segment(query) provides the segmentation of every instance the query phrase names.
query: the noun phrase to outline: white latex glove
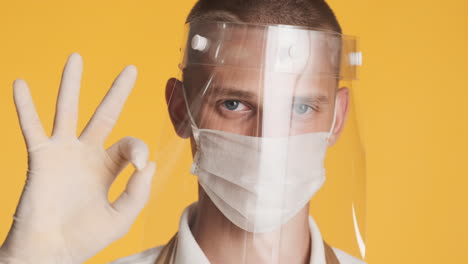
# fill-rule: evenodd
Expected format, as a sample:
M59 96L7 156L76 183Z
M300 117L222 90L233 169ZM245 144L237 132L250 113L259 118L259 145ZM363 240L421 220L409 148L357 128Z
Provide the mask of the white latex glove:
M154 162L147 162L148 148L143 141L130 137L125 137L107 149L103 148L105 139L111 131L135 82L137 72L135 66L127 66L119 75L80 136L76 136L80 82L82 73L82 58L75 53L69 57L63 72L57 103L52 137L48 138L37 115L29 90L25 81L19 79L14 82L14 98L22 131L27 145L29 165L26 183L14 217L13 225L0 251L0 263L82 263L114 241L126 234L137 216L146 203L150 192L151 180L155 170ZM137 168L128 183L126 189L113 204L108 201L108 191L115 178L126 166L130 161Z

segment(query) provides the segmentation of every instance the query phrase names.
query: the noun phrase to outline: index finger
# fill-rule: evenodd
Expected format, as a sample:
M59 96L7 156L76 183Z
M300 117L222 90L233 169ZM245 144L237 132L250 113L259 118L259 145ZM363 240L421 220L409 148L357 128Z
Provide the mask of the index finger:
M130 93L136 80L137 70L135 66L129 65L121 72L114 82L90 120L84 129L79 138L82 141L94 144L103 144L105 140L110 133L116 122L124 105L126 100Z

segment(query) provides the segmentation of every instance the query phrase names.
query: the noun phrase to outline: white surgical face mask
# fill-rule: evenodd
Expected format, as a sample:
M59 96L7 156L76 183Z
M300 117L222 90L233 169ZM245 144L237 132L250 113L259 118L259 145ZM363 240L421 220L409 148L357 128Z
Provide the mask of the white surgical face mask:
M197 149L191 171L195 175L199 177L199 183L218 209L233 223L246 231L260 233L273 231L288 221L302 209L320 188L325 180L324 160L328 144L328 139L334 127L336 112L334 114L333 124L330 132L316 132L294 136L278 137L259 137L247 136L209 129L199 129L192 122L192 131L197 145Z

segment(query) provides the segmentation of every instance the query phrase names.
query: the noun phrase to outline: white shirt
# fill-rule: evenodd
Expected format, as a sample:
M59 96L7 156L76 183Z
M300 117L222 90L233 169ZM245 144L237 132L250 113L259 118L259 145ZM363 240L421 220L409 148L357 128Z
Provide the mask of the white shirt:
M180 220L178 236L177 249L174 262L171 264L211 264L197 243L189 227L189 218L191 211L197 204L193 203L185 209ZM325 251L321 234L315 222L311 216L309 216L309 223L312 244L311 253L310 264L326 264ZM108 264L153 264L164 246L153 247L140 253L125 257L114 261ZM341 264L364 264L366 263L338 249L332 247L332 248L340 263Z

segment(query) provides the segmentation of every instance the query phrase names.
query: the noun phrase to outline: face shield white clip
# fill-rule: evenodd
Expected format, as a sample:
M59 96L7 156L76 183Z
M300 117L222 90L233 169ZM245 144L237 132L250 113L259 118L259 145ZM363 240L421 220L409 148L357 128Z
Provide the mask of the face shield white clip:
M194 51L195 50L202 52L206 51L209 47L209 40L206 38L197 34L194 36L193 37L191 43L191 47Z

